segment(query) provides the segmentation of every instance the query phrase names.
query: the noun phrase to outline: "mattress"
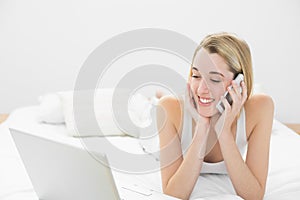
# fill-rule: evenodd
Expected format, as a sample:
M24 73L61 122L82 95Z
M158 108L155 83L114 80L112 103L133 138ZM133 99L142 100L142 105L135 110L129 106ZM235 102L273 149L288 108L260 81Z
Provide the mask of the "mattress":
M0 170L0 199L27 199L33 200L38 199L13 141L8 128L9 127L38 135L53 140L81 147L82 143L79 138L74 138L67 135L65 124L57 125L38 123L36 119L37 111L37 106L18 108L11 114L7 121L0 125L0 157L1 161ZM300 136L293 131L274 119L271 140L270 152L269 171L265 195L265 199L275 200L278 199L297 199L300 195ZM113 170L113 174L116 181L117 185L126 182L132 184L137 184L144 188L158 192L162 192L161 185L161 180L159 168L148 173L132 174L124 173L118 170ZM159 160L153 154L144 151L139 139L126 136L111 136L113 137L97 138L98 141L107 140L121 150L136 154L143 154L147 160L159 166ZM232 199L233 196L224 195L213 198ZM206 200L211 198L202 198ZM100 150L105 152L105 149Z

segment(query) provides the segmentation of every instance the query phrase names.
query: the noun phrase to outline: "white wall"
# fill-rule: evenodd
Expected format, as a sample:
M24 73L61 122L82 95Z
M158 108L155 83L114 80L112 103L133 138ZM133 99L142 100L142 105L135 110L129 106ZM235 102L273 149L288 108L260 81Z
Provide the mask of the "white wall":
M173 0L159 0L143 1L139 0L113 1L104 2L88 0L53 0L49 1L33 0L0 0L0 113L8 113L17 107L37 104L37 97L44 93L72 89L78 72L82 64L91 51L107 39L122 32L145 27L170 29L183 34L199 42L208 33L223 31L235 32L249 43L252 51L255 71L255 79L274 100L276 105L276 117L283 122L295 122L300 123L300 96L299 81L300 65L299 61L300 49L300 2L296 0L257 1L241 1L237 0L217 1L181 1L177 3Z

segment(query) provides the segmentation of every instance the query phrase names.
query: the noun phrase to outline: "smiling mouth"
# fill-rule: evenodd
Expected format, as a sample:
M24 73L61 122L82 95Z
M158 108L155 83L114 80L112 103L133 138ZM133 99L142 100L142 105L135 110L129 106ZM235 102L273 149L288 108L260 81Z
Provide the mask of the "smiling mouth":
M200 103L203 104L209 104L215 101L215 99L211 98L198 97Z

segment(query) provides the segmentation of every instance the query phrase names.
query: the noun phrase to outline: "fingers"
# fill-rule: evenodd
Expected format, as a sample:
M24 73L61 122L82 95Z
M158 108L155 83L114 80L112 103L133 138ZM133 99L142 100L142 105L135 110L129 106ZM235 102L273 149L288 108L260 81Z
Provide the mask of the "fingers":
M237 83L236 81L232 81L232 83L233 89L235 93L237 98L236 99L240 100L242 96L240 91L240 87Z
M236 81L232 81L232 87L228 87L227 89L233 102L231 106L226 99L225 99L230 108L227 109L234 110L239 110L245 102L247 98L247 89L245 84L243 80L240 84L240 86L237 85Z
M190 85L191 84L187 83L187 90L185 94L185 99L184 103L185 103L187 108L191 115L194 119L196 121L200 121L200 117L195 107L194 108L194 103L192 98L191 96L191 92Z
M227 129L229 130L235 118L238 114L241 109L247 98L247 90L246 85L243 80L240 85L242 87L239 87L235 81L232 81L232 87L228 87L227 89L230 96L232 100L232 105L230 105L226 98L222 96L221 99L225 109L215 126L215 130L218 136L223 130Z
M234 87L228 87L227 89L229 93L232 100L232 104L231 106L228 102L228 106L229 105L231 110L235 110L235 108L240 106L239 103L240 105L241 94L238 94L237 93L236 89L234 85L235 84L231 85ZM239 93L239 91L237 92Z
M191 105L193 105L195 109L197 109L195 103L195 101L193 95L191 91L190 85L191 84L187 83L187 93L186 93L188 101L190 104Z
M247 98L247 87L244 81L241 82L242 92L242 100L244 104Z
M225 110L226 111L224 112L229 111L231 110L231 106L228 102L226 98L222 96L221 99L222 102L224 106Z
M191 90L190 85L191 84L187 83L187 89L185 95L185 100L184 102L189 112L194 120L198 123L204 124L209 124L209 119L201 116L198 111L197 108L197 103L195 101L193 96L194 96Z

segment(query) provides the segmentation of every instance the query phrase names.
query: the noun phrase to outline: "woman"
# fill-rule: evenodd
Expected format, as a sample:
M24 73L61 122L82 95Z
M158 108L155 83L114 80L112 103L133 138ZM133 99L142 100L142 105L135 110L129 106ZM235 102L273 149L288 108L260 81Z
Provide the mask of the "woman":
M265 95L251 95L253 80L251 57L250 50L246 42L229 33L219 33L206 36L195 51L188 81L188 100L183 101L170 96L161 97L158 105L163 109L157 109L157 121L160 140L162 185L164 193L181 199L185 199L225 194L237 195L244 199L263 199L264 195L268 171L269 149L271 131L272 127L274 107L272 99ZM233 79L240 73L244 75L244 79L239 86ZM220 100L224 104L225 109L222 114L215 108ZM232 100L232 105L223 95L227 89ZM246 156L245 161L242 155Z

